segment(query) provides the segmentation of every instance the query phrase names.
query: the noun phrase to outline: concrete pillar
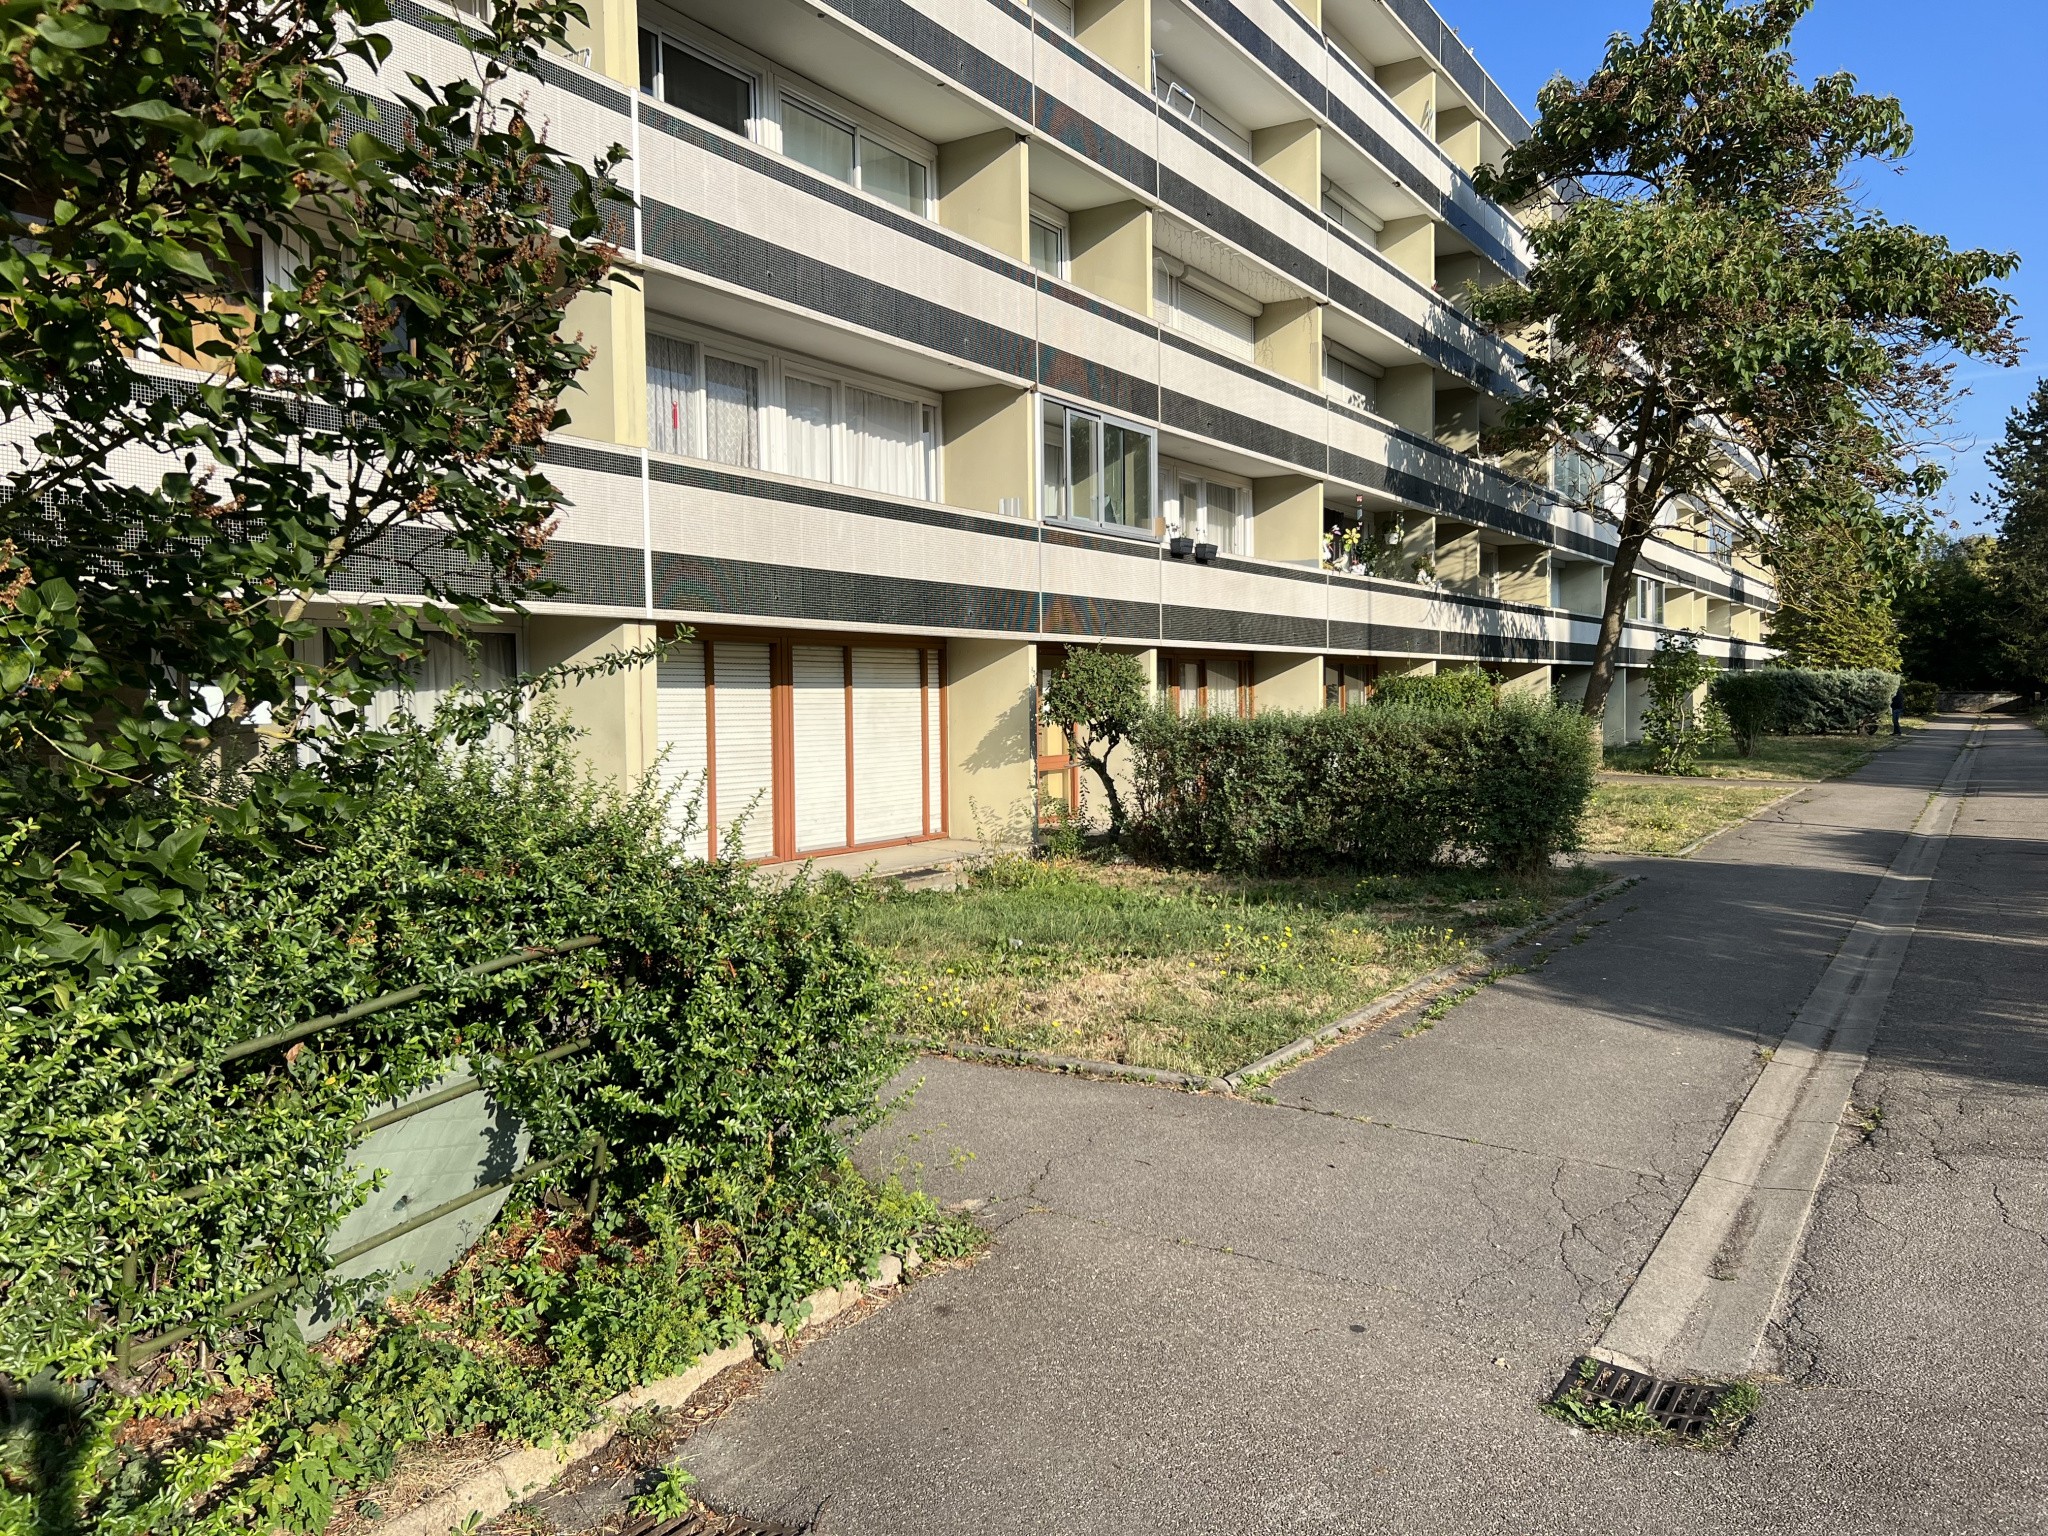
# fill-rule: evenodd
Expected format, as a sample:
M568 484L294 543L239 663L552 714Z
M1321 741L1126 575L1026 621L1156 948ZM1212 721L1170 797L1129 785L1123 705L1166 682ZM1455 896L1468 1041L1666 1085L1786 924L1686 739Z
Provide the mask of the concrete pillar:
M1435 573L1440 582L1453 591L1469 594L1479 593L1481 586L1480 537L1477 529L1468 525L1439 521L1436 528Z
M1029 517L1035 476L1034 463L1033 394L999 384L949 392L942 397L944 500L951 505L1021 517Z
M594 773L614 779L623 789L635 787L653 767L657 753L655 666L651 663L577 682L549 695L580 733L576 749ZM538 614L527 619L526 652L533 671L560 665L590 663L609 653L647 648L657 638L654 624Z
M1000 129L938 145L938 220L944 226L1023 262L1030 260L1028 142L1010 130Z
M1320 566L1325 489L1322 481L1309 476L1284 475L1258 478L1252 482L1255 537L1253 547L1258 558Z
M1442 445L1462 454L1476 454L1480 440L1480 397L1477 389L1455 388L1437 391L1433 406L1435 421L1434 437Z
M1516 543L1499 547L1500 594L1503 599L1541 606L1548 606L1550 594L1550 555L1548 549L1540 545Z
M1027 846L1035 836L1037 816L1033 720L1036 692L1036 645L1005 639L955 639L947 643L948 693L948 824L956 838L973 838L1003 846Z
M1310 713L1323 708L1324 658L1320 655L1307 656L1264 652L1253 658L1254 672L1255 708L1257 713L1276 711Z
M1254 130L1252 134L1252 160L1274 180L1313 207L1321 207L1322 181L1319 127L1310 120Z
M1069 275L1077 286L1133 311L1150 317L1154 309L1152 210L1135 201L1126 201L1072 212L1069 217Z
M638 7L634 0L588 0L584 7L585 21L570 21L565 38L571 51L582 55L587 49L587 61L594 71L629 88L639 87L638 34Z
M644 298L640 289L617 284L608 290L596 290L577 295L563 312L563 333L580 339L593 353L591 361L559 402L569 418L567 433L596 441L638 446L647 443L645 379L646 355Z
M1149 95L1152 89L1151 0L1078 0L1074 7L1075 38L1085 47L1136 84Z
M1417 57L1378 66L1374 72L1377 82L1400 110L1427 133L1433 133L1438 100L1438 78L1430 59Z
M1477 115L1462 105L1440 105L1436 116L1436 136L1439 146L1450 159L1469 174L1478 168L1483 153L1481 121Z
M1376 397L1380 416L1409 432L1422 437L1433 437L1436 425L1435 370L1426 364L1387 369L1377 383Z
M1379 249L1396 267L1427 287L1436 282L1436 222L1425 215L1387 221L1379 234Z
M1312 299L1295 299L1266 304L1254 323L1255 362L1312 389L1321 389L1323 366L1322 304Z

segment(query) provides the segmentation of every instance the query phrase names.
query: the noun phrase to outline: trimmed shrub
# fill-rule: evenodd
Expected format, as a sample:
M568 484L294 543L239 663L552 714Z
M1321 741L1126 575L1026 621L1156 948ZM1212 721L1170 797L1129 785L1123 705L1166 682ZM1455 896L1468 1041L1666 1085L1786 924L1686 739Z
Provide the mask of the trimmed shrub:
M1579 821L1591 792L1595 763L1592 737L1578 711L1535 700L1507 699L1484 711L1385 705L1360 711L1178 718L1164 711L1147 718L1133 739L1140 810L1135 830L1139 846L1162 861L1242 873L1275 873L1340 867L1376 871L1412 870L1460 857L1475 857L1502 868L1527 871L1576 846Z
M1444 710L1475 710L1492 708L1499 699L1497 684L1488 674L1474 667L1427 675L1387 677L1378 681L1373 690L1371 703L1382 706L1407 706Z
M1740 750L1748 756L1758 736L1765 734L1810 735L1870 733L1889 712L1891 699L1901 684L1897 674L1875 669L1818 669L1770 667L1750 671L1725 673L1713 682L1713 695L1727 713Z
M1903 684L1906 713L1918 716L1932 715L1938 707L1939 689L1935 683L1921 681L1909 681Z

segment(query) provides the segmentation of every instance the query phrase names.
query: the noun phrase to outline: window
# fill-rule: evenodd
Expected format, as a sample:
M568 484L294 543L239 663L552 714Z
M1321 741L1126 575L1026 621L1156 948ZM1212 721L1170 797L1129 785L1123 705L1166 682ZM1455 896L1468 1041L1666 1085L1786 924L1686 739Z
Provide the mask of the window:
M805 103L785 97L782 107L782 146L784 155L829 177L857 187L905 211L921 216L927 215L928 166L875 138L870 134Z
M1573 448L1559 447L1552 450L1552 487L1563 500L1575 505L1588 506L1599 494L1601 477L1598 463L1588 455Z
M1207 106L1155 56L1154 61L1154 80L1155 94L1168 111L1194 124L1248 159L1252 153L1251 136L1234 124L1219 116Z
M1172 494L1166 517L1169 534L1215 545L1221 554L1248 557L1252 555L1252 497L1249 483L1217 477L1213 471L1169 464L1162 475Z
M1325 348L1324 371L1326 392L1356 411L1377 413L1377 379L1380 371L1361 357L1334 343L1328 343Z
M1370 659L1348 660L1326 659L1324 670L1325 708L1343 710L1362 708L1368 702L1377 677L1378 663Z
M1043 408L1043 474L1041 515L1139 531L1152 531L1155 521L1154 490L1155 440L1150 430L1047 400Z
M1323 185L1322 205L1324 213L1331 223L1343 229L1366 246L1377 248L1383 221L1367 212L1326 179Z
M1033 199L1030 220L1030 256L1032 265L1039 271L1056 279L1065 280L1068 274L1068 227L1065 213Z
M639 32L641 91L692 115L741 136L747 136L753 112L754 79L719 63L671 38L644 29Z
M647 341L648 446L655 452L702 458L739 467L777 470L797 477L927 500L938 498L938 405L874 381L841 377L815 364L771 355L750 357L711 340L697 341L650 332Z
M1155 268L1155 299L1160 318L1169 325L1223 352L1251 361L1254 355L1256 319L1263 306L1226 284L1170 260L1159 262Z
M1074 32L1074 7L1065 0L1030 0L1029 9L1037 16L1070 35Z
M1633 621L1662 626L1665 621L1665 583L1648 578L1638 577L1635 581L1629 616Z
M1486 597L1495 598L1500 597L1500 557L1498 547L1482 544L1479 551L1478 593Z

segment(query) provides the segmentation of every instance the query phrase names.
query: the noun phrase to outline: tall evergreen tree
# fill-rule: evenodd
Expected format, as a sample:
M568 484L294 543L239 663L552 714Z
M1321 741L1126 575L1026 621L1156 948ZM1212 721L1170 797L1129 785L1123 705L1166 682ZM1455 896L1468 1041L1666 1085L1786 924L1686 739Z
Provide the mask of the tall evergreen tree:
M2026 405L2009 413L2004 440L1986 456L1998 488L1987 500L1998 512L1999 538L1992 569L2006 609L2004 648L2010 678L2039 688L2048 685L2048 377L2038 383Z
M1642 36L1615 36L1600 68L1586 81L1553 80L1539 95L1540 119L1531 135L1477 181L1488 196L1527 208L1536 263L1525 284L1506 283L1475 297L1475 313L1498 333L1525 346L1521 393L1490 440L1505 453L1591 445L1605 471L1586 503L1620 535L1585 700L1589 713L1602 714L1614 676L1634 569L1646 541L1675 514L1703 514L1737 543L1762 548L1776 513L1819 499L1869 531L1910 510L1941 478L1915 449L1949 404L1948 353L2012 360L2011 299L1992 286L2016 266L2011 255L1953 250L1943 238L1887 222L1851 192L1851 167L1903 157L1913 136L1897 100L1863 94L1845 73L1802 82L1788 43L1813 0L1656 0Z

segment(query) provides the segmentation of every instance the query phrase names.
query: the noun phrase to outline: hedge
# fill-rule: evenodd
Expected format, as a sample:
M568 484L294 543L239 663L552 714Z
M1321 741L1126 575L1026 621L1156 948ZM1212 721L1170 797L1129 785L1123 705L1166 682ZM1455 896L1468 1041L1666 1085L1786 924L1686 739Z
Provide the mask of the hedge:
M1901 682L1897 674L1875 669L1819 669L1768 667L1722 674L1712 682L1713 695L1727 713L1739 746L1746 756L1758 736L1767 734L1810 735L1870 733L1887 714Z
M1456 710L1490 710L1498 700L1498 689L1493 679L1478 669L1464 668L1423 675L1396 675L1377 680L1370 701L1376 706L1394 705Z
M1485 710L1427 709L1393 704L1355 711L1234 717L1153 715L1142 724L1133 741L1139 811L1133 834L1140 849L1161 861L1241 873L1273 873L1341 868L1377 871L1411 870L1466 857L1518 872L1542 867L1554 854L1574 849L1596 769L1595 746L1579 712L1542 701L1507 700Z

